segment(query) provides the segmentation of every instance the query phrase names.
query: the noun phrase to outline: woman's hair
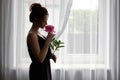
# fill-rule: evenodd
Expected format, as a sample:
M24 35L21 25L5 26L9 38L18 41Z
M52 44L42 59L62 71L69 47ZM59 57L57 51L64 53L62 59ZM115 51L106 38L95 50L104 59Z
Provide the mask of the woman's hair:
M36 19L36 21L41 19L46 15L48 15L48 12L46 8L41 6L41 4L37 3L33 3L30 7L30 12L31 12L29 17L30 21L30 22L34 22Z

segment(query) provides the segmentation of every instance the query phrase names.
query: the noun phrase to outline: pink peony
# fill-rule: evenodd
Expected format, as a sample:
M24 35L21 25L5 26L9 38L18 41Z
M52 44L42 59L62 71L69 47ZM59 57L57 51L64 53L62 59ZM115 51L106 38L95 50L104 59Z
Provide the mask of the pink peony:
M52 25L45 25L45 31L48 32L52 33L53 35L55 33L54 28L54 26Z

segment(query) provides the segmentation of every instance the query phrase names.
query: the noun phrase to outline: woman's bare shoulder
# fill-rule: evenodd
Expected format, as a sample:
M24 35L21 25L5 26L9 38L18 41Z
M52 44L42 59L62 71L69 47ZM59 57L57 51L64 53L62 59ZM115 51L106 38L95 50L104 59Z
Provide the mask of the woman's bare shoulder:
M31 41L30 42L32 41L30 40L37 39L37 35L33 32L32 31L28 32L27 38L27 42Z

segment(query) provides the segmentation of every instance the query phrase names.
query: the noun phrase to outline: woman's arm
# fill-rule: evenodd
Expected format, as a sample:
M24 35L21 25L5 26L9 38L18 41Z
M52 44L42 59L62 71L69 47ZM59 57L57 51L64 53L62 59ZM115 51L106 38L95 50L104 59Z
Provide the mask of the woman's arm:
M54 35L50 33L48 33L45 43L42 50L41 48L40 50L40 48L37 35L34 33L29 33L27 39L28 44L30 47L37 60L41 63L43 62L46 56L48 51L49 45Z

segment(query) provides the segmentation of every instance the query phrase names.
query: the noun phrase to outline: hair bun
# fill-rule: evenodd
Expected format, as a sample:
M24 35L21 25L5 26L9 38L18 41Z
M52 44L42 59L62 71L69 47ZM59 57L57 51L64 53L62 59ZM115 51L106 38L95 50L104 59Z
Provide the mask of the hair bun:
M37 11L42 7L40 3L33 3L30 7L30 11L32 12Z
M41 19L46 15L48 15L48 12L46 8L41 6L41 4L39 3L33 3L32 5L31 3L30 10L30 18L29 16L30 22L33 22Z

